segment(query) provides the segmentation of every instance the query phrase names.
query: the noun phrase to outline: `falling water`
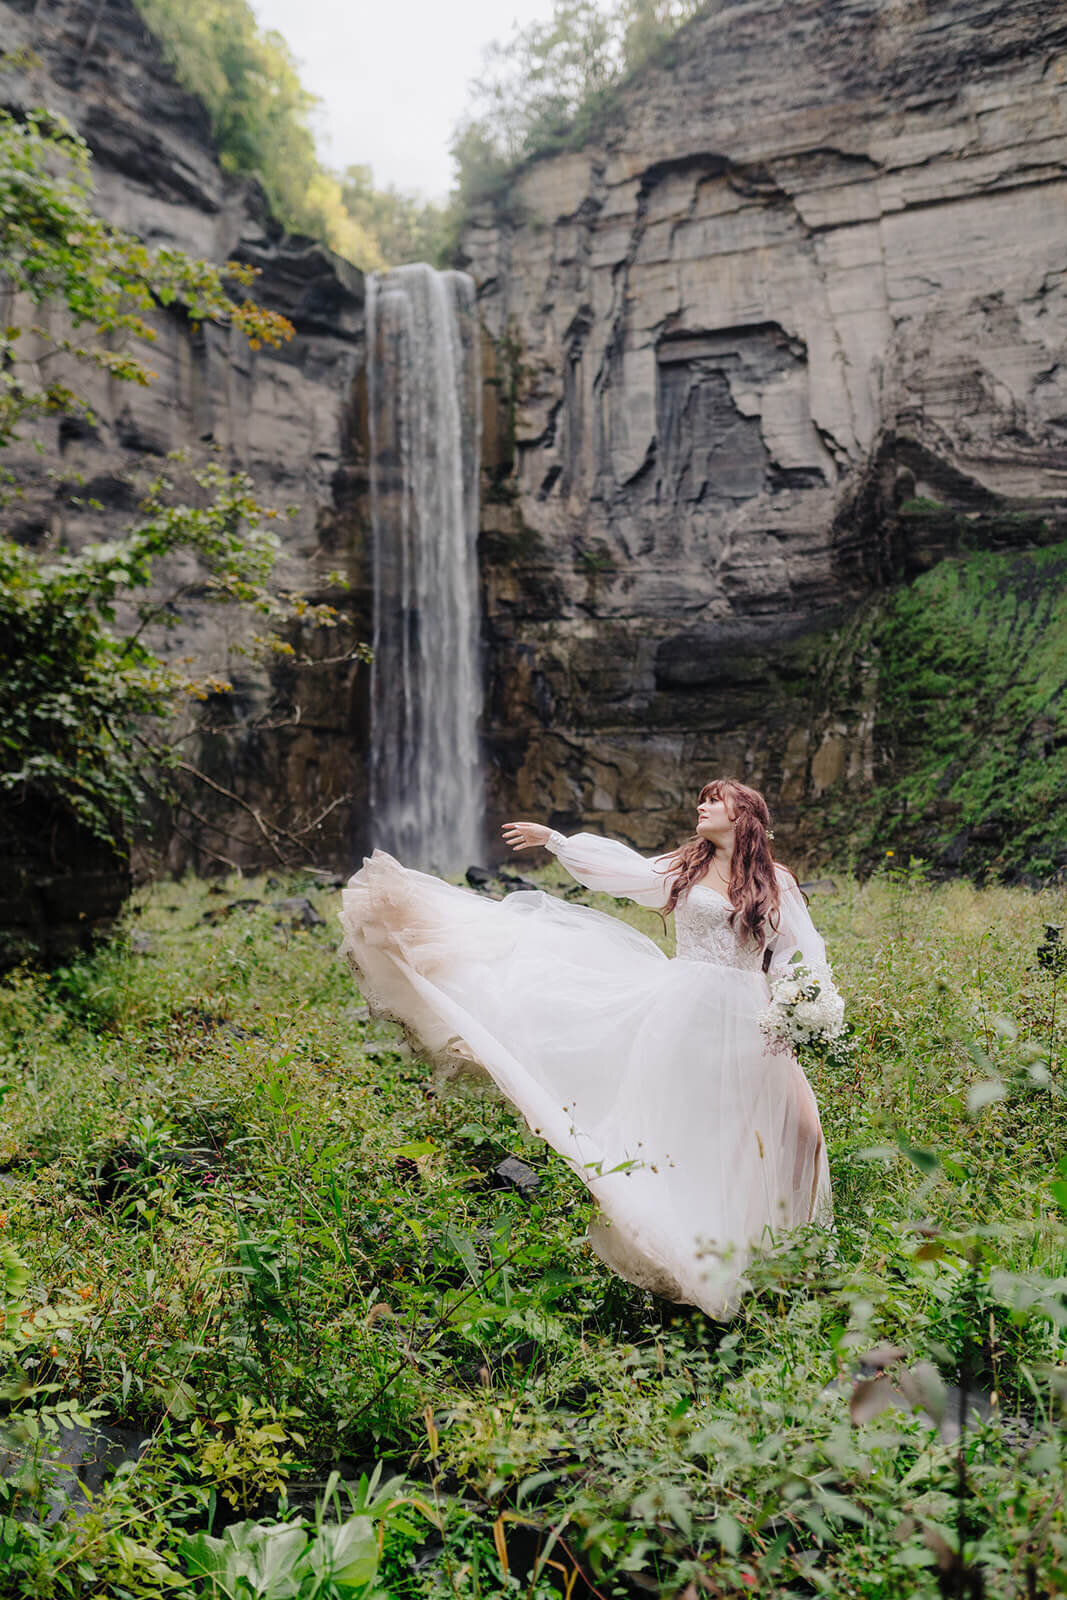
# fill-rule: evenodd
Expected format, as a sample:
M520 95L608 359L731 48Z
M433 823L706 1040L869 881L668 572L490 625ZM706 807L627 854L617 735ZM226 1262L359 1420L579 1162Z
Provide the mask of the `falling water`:
M450 872L482 859L484 851L484 787L477 728L481 697L479 661L479 597L476 553L480 456L480 371L473 282L467 275L413 264L367 280L368 394L374 597L370 780L372 842L413 867Z

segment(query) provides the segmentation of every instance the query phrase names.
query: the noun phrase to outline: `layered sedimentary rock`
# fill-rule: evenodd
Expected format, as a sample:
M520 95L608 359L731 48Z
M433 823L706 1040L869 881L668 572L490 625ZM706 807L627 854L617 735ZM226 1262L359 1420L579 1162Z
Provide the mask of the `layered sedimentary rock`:
M766 788L784 819L787 847L820 853L818 810L827 795L868 790L895 751L875 738L878 660L849 671L850 697L834 700L828 657L843 647L834 631L875 590L962 548L1052 541L1067 521L1067 6L1059 1L762 0L714 6L682 31L664 57L625 85L583 148L534 162L473 217L463 240L496 366L486 438L490 480L483 535L489 635L488 737L496 761L496 811L548 809L555 826L592 825L652 848L688 829L693 788L724 769Z
M532 163L472 217L463 242L485 329L482 535L491 823L514 811L611 832L651 850L687 831L691 791L708 774L729 770L766 788L779 813L782 852L826 855L825 827L910 756L887 713L879 629L868 621L879 594L967 546L1024 547L1061 536L1067 492L1067 131L1067 4L965 0L763 0L711 8L616 96L583 147ZM363 281L322 247L283 236L255 186L221 171L202 106L181 90L128 0L0 0L4 47L31 46L38 64L0 75L0 104L57 106L90 140L100 210L147 240L262 267L256 297L292 318L297 337L280 352L251 352L237 337L162 314L151 389L95 386L93 429L66 418L45 433L46 452L12 460L24 498L7 513L16 536L41 549L115 534L137 505L136 478L177 445L250 471L263 499L298 510L285 529L287 578L296 588L346 608L346 637L317 643L324 666L266 674L228 651L238 619L187 600L179 644L234 680L237 694L207 706L192 760L213 782L166 842L170 863L271 860L255 811L292 830L329 811L311 846L321 864L345 867L366 843L366 675L343 657L353 637L369 638ZM969 869L969 845L957 829L945 864ZM1020 748L1058 738L1020 727ZM353 585L334 591L325 574L340 567Z
M6 528L40 552L116 536L136 512L140 487L174 449L250 474L262 502L295 513L279 523L285 548L279 578L302 593L338 604L347 619L338 632L298 642L326 664L268 670L232 649L249 630L248 619L186 594L170 647L233 682L235 691L204 706L186 758L211 781L188 784L194 812L178 812L157 830L156 841L172 866L276 860L260 821L268 819L302 842L290 852L284 835L273 835L282 852L334 865L350 860L365 791L365 671L345 656L354 638L369 638L369 605L363 565L364 457L357 442L364 352L364 285L361 273L315 242L284 235L257 184L223 172L202 103L182 89L129 0L2 0L0 20L4 49L31 53L0 76L0 103L18 112L40 106L64 113L88 141L93 157L94 205L104 216L155 246L173 246L216 262L235 258L260 268L254 298L291 319L296 336L280 349L253 351L244 337L226 328L192 326L180 311L160 312L147 363L158 374L148 389L112 381L81 368L69 380L92 403L94 421L57 417L24 429L44 445L4 451L21 497L7 508ZM50 315L8 303L2 314L25 327ZM348 591L330 583L335 569L354 579ZM25 337L19 346L30 359L39 353ZM322 826L303 834L308 821L325 814Z

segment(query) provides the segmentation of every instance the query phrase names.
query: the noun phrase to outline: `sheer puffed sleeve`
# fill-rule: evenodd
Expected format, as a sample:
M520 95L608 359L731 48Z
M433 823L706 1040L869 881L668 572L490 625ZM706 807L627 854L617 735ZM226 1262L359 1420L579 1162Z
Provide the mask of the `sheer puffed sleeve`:
M670 857L645 858L620 842L596 835L581 833L568 838L555 831L551 831L545 846L578 881L592 890L623 898L628 898L646 907L662 910L668 898L670 889Z
M769 970L769 977L777 977L790 962L795 953L799 950L804 965L812 969L823 968L829 972L824 941L813 924L802 894L791 875L778 867L777 872L780 895L780 922L777 931L770 940L772 952Z

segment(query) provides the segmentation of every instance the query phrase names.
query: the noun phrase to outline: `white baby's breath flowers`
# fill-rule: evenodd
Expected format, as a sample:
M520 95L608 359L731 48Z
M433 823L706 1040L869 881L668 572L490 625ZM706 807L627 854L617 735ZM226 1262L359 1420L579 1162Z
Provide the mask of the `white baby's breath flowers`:
M771 1053L795 1053L803 1047L825 1048L838 1042L838 1051L844 1044L844 1003L834 984L829 967L815 963L801 964L795 959L780 976L771 979L771 1002L760 1018L760 1027Z

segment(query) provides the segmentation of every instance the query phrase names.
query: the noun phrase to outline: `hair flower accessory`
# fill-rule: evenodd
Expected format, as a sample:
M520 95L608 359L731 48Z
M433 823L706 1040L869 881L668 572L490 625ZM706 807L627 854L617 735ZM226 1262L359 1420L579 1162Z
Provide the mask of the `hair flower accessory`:
M774 831L771 829L766 829L766 836L769 841L773 841L775 837Z

